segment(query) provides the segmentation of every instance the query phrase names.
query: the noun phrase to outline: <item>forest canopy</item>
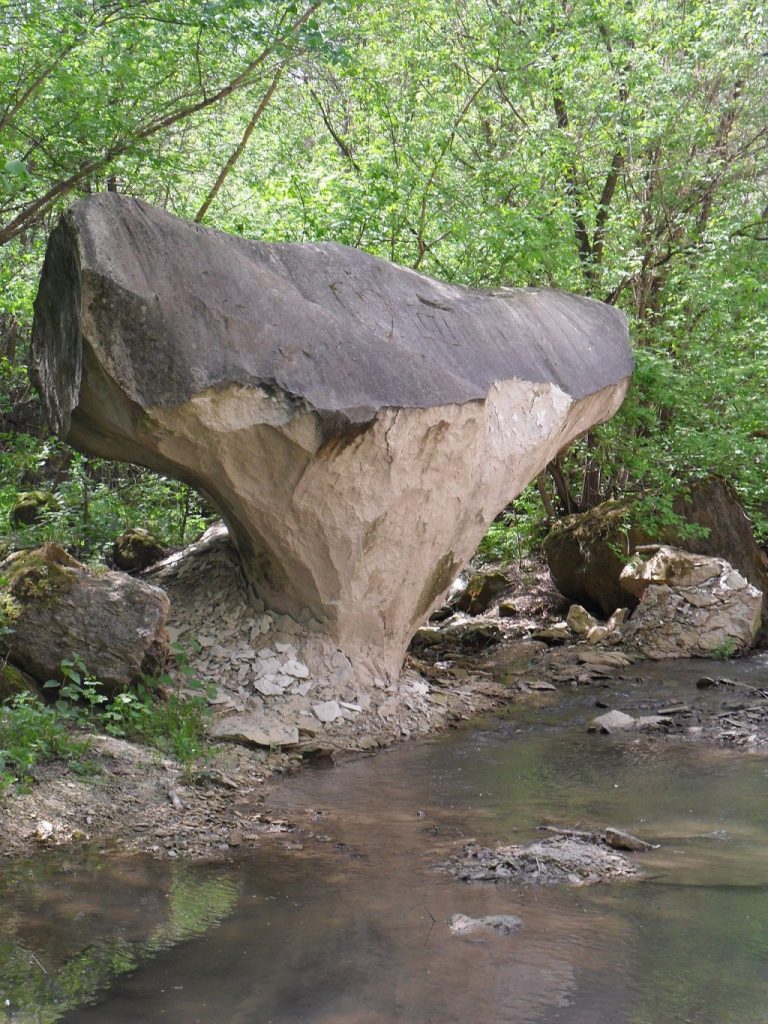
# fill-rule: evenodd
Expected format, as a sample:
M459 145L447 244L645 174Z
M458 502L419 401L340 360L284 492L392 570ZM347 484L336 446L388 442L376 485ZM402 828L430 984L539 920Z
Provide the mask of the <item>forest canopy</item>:
M82 553L91 553L126 525L148 526L176 544L202 523L207 510L188 488L137 469L86 459L48 437L24 369L34 294L48 232L64 207L83 194L110 189L138 196L180 215L243 236L278 241L333 239L445 280L474 286L547 285L583 293L622 308L629 318L638 366L630 396L618 416L571 447L521 505L533 520L591 507L608 496L638 495L650 518L668 516L673 499L691 480L714 472L734 482L763 540L768 537L768 90L768 36L764 4L755 0L410 0L320 0L314 3L232 0L32 0L0 4L0 370L1 532L5 534L16 491L41 487L57 495L35 530L63 532Z

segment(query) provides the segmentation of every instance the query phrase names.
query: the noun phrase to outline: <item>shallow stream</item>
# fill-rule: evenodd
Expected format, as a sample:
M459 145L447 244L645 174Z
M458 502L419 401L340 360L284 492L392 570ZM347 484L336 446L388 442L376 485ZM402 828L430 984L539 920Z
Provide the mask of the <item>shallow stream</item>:
M59 853L0 870L0 1015L17 1024L155 1024L395 1024L768 1024L768 757L634 735L600 736L585 731L597 699L632 708L643 699L701 700L694 682L704 671L767 686L768 655L737 663L676 663L639 669L646 679L534 695L500 714L447 734L327 768L310 769L274 788L270 804L322 839L287 833L255 854L220 867L156 862L138 857ZM485 843L529 842L542 824L592 828L614 825L662 845L639 857L643 879L579 889L460 883L437 866L471 837ZM516 914L524 923L516 934L486 938L452 936L447 921L455 914ZM723 692L704 691L703 699L722 702Z

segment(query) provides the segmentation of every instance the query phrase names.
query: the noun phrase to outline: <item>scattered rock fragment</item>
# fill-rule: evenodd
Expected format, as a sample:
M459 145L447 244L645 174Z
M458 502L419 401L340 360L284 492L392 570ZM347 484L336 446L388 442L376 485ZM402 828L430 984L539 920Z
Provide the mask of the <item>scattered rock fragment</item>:
M488 915L481 918L474 918L458 913L452 916L450 922L450 929L453 934L459 936L480 933L494 933L504 936L509 936L518 930L522 925L522 920L514 915Z
M623 712L614 709L605 714L592 719L589 726L589 731L597 731L608 734L620 731L626 731L636 727L636 720L631 716Z
M592 645L596 645L608 637L611 631L606 625L601 625L597 624L589 629L586 636L587 642Z
M212 739L249 745L269 747L276 746L291 746L299 743L299 730L295 724L290 724L264 714L244 713L230 716L217 722L211 727L209 734Z
M542 641L550 646L563 644L571 640L571 631L565 622L558 622L549 627L536 631L532 637L533 640Z
M342 710L339 704L335 699L318 703L312 705L312 709L320 722L327 724L332 723L342 716Z
M570 630L575 634L581 636L587 636L590 630L594 627L599 625L598 620L593 616L581 605L577 604L573 604L570 608L566 620L566 622Z

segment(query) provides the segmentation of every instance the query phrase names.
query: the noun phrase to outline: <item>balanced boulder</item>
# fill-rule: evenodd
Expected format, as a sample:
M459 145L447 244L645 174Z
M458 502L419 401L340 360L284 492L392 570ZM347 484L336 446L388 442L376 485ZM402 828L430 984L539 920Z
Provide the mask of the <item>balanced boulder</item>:
M140 463L195 485L219 508L237 547L249 585L267 607L310 623L355 662L386 678L399 672L410 636L442 597L498 512L572 439L614 413L624 397L633 366L623 314L601 302L545 289L476 290L448 285L338 244L266 244L233 237L177 219L132 198L106 192L81 201L65 214L51 235L35 309L31 365L49 417L58 434L88 453Z

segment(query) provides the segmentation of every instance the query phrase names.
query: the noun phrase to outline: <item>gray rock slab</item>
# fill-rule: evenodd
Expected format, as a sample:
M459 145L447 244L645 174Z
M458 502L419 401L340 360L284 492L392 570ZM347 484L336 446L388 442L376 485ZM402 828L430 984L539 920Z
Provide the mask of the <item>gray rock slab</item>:
M618 710L611 710L605 714L597 717L592 720L589 727L591 731L599 731L605 733L610 733L632 729L636 727L636 720L631 716Z
M309 677L309 668L304 664L294 659L290 659L281 666L282 673L297 679L305 679Z
M252 684L254 689L265 696L283 695L283 687L276 682L267 678L255 678Z
M212 739L258 746L289 746L297 744L299 740L298 727L294 724L288 724L276 718L264 714L244 713L230 716L215 723L208 732Z

